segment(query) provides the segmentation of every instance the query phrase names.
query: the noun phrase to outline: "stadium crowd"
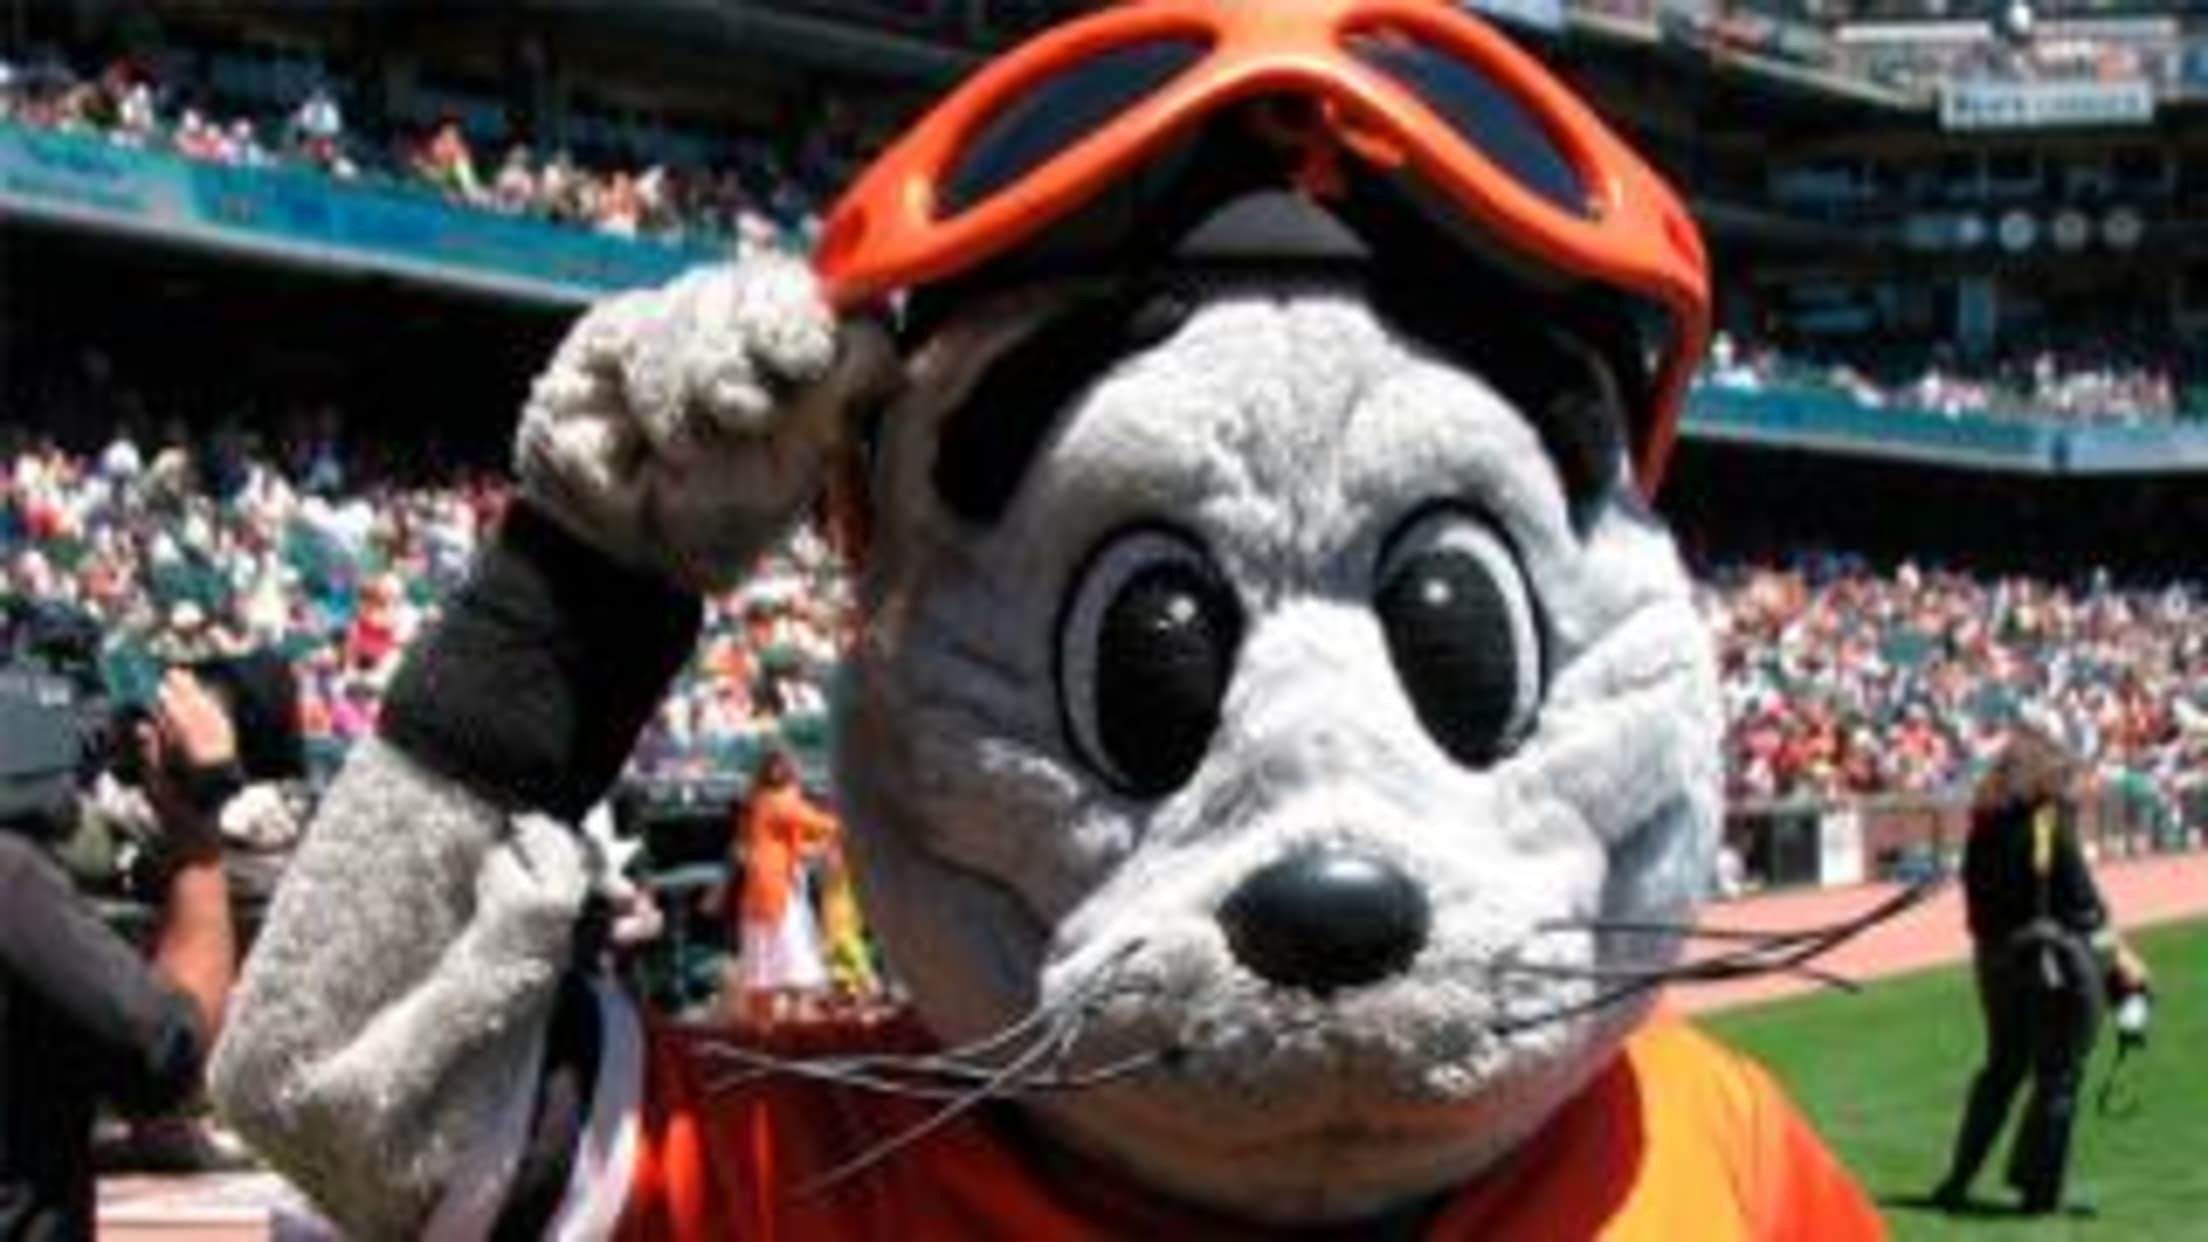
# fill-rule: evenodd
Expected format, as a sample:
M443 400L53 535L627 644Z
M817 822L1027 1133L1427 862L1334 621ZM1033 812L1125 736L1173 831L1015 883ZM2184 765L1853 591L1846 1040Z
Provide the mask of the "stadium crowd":
M2098 573L2076 584L2015 576L1993 578L1906 563L1887 573L1849 556L1804 552L1792 564L1723 567L1703 576L1704 607L1717 635L1729 721L1726 763L1729 792L1737 799L1794 798L1832 800L1887 793L1926 794L1950 792L1975 780L2013 720L2038 724L2089 758L2103 787L2176 813L2208 797L2208 595L2197 581L2129 589Z
M330 771L348 745L374 730L378 704L404 649L466 572L480 537L503 509L505 491L487 478L461 477L437 488L348 481L327 438L269 445L233 431L195 443L172 440L150 447L120 435L95 456L74 455L46 443L22 444L9 453L0 486L0 597L83 613L105 638L99 669L111 695L128 703L149 694L165 665L272 648L288 656L298 677L300 728L317 770ZM842 637L843 583L822 540L807 530L769 557L743 589L712 602L696 663L669 699L637 753L636 775L677 778L746 770L763 748L782 740L808 759L818 755L826 729L825 681Z
M1739 392L1804 391L1839 393L1862 407L1916 412L1943 417L2050 418L2083 423L2149 423L2208 416L2182 385L2180 364L2171 358L2135 359L2114 348L2032 351L1970 369L1938 356L1911 366L1879 366L1843 359L1814 361L1762 343L1743 343L1722 332L1714 341L1697 382L1716 389Z
M2162 93L2196 95L2208 89L2208 59L2202 56L2198 34L2149 22L2126 28L2118 23L2096 23L2100 5L2049 0L1958 5L1949 0L1831 0L1799 5L1737 5L1705 0L1572 0L1571 8L1653 28L1670 41L1718 59L1776 62L1875 84L1908 95L1931 98L1953 83L2140 82ZM1856 25L1942 27L1934 38L1844 37L1848 27Z
M2012 19L2004 15L1987 38L1967 43L1916 42L1873 44L1836 43L1835 66L1846 72L1906 90L1931 93L1952 82L2141 82L2169 88L2182 82L2184 45L2173 33L2124 38L2101 32L2033 38L2034 20L2028 16Z
M2007 720L2045 723L2096 761L2107 780L2130 782L2170 809L2208 795L2208 600L2198 581L2133 589L2097 576L2078 582L1984 576L1908 565L1887 572L1848 557L1815 554L1788 565L1719 565L1703 573L1705 607L1718 641L1731 720L1727 760L1730 793L1744 799L1956 792L1972 780ZM122 436L88 457L32 441L10 449L0 481L0 594L86 611L107 635L102 671L118 695L143 694L165 663L268 647L288 654L299 673L301 726L323 771L374 726L377 704L405 645L432 618L504 504L500 484L473 476L414 488L351 478L330 424L268 444L237 432L144 445ZM816 771L826 741L828 682L848 633L849 585L826 541L808 528L777 549L742 588L710 603L705 640L635 752L634 775L681 780L748 772L766 750L786 746Z
M125 58L85 75L55 53L17 64L0 58L0 121L46 130L96 135L124 147L172 152L187 159L238 167L284 165L311 168L343 180L375 179L432 190L455 203L510 215L534 217L622 237L753 246L809 245L827 188L842 185L852 167L831 123L815 127L791 153L755 136L734 140L726 165L710 168L665 160L589 163L565 148L542 153L519 141L505 143L495 156L483 156L457 117L447 115L428 127L364 133L350 126L338 92L325 83L308 87L286 113L219 115L199 83L162 81L151 69Z

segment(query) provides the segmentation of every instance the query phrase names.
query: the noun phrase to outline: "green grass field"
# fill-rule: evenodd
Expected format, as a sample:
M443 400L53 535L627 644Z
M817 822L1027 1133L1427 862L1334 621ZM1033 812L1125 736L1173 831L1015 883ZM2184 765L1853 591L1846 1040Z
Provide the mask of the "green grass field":
M1877 982L1858 994L1821 995L1713 1016L1709 1028L1769 1065L1888 1216L1897 1239L2045 1240L2074 1238L2156 1242L2208 1239L2208 921L2145 930L2132 939L2153 969L2157 992L2150 1046L2127 1063L2115 1104L2131 1096L2138 1111L2126 1117L2103 1117L2095 1105L2114 1051L2113 1032L2105 1027L2086 1081L2069 1185L2096 1201L2097 1215L2026 1219L2015 1215L2000 1173L2007 1147L1997 1147L1973 1190L1982 1210L1951 1217L1920 1205L1939 1177L1983 1043L1975 998L1967 969L1942 969Z

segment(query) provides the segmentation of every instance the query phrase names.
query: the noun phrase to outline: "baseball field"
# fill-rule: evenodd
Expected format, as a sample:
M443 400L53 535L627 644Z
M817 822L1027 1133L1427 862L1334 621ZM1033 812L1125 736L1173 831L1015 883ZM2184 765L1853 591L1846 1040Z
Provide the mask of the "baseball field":
M1970 1210L1950 1216L1923 1202L1941 1175L1967 1087L1983 1048L1969 968L1950 966L1876 980L1859 992L1798 998L1707 1016L1708 1026L1770 1066L1887 1214L1897 1239L1968 1239L1974 1242L2071 1239L2152 1240L2208 1239L2208 955L2208 921L2197 920L2147 929L2132 938L2154 971L2157 993L2148 1046L2125 1062L2103 1109L2101 1096L2116 1057L2113 1033L2106 1028L2087 1074L2069 1184L2094 1210L2034 1219L2018 1216L2000 1176L2003 1146L1980 1175Z

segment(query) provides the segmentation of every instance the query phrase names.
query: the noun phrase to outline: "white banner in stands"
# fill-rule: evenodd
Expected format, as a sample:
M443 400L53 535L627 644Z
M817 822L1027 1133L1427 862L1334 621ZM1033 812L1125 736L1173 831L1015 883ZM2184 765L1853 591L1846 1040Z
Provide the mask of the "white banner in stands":
M1947 130L1975 130L2147 124L2154 119L2155 101L2151 85L2142 81L2110 82L2014 82L1978 81L1946 84L1941 91L1941 124Z
M1561 32L1566 24L1562 0L1462 0L1461 7L1476 14L1549 32Z
M1822 816L1819 834L1819 884L1826 886L1860 884L1866 877L1862 818L1854 807L1842 806L1828 811Z

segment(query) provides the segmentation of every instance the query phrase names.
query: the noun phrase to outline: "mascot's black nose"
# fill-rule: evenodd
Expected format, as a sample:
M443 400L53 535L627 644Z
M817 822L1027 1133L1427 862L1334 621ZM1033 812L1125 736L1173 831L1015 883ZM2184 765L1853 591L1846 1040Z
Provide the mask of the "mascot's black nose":
M1325 851L1291 855L1248 877L1222 905L1219 918L1235 956L1254 973L1274 983L1300 988L1321 995L1386 978L1406 968L1426 942L1431 910L1422 889L1392 864L1359 854Z

